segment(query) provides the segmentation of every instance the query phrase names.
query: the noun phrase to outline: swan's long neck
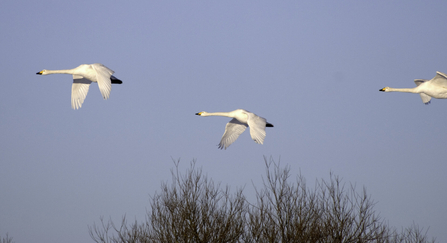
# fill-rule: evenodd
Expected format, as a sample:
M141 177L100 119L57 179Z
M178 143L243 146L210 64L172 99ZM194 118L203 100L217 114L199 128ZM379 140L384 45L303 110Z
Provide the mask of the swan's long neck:
M418 87L414 87L416 88L390 88L386 91L391 92L398 92L415 93L420 93L418 89Z
M46 70L46 74L73 74L73 69L65 69L63 70Z
M214 112L210 113L206 112L205 114L204 112L202 116L219 116L230 117L234 117L231 112Z

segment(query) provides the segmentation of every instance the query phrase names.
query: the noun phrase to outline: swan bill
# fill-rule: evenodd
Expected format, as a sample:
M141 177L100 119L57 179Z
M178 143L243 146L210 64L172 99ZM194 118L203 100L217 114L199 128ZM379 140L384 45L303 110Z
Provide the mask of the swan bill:
M383 88L378 91L385 92L385 88Z

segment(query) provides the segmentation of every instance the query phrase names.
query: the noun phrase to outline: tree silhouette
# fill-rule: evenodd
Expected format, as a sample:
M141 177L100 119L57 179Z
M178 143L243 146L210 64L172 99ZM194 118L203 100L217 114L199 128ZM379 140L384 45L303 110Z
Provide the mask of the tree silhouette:
M14 240L13 242L12 237L9 237L8 234L7 232L5 238L1 237L0 239L0 243L14 243Z
M124 216L119 229L110 220L107 224L101 219L102 224L101 228L96 226L90 227L90 234L96 242L238 242L244 232L246 208L246 202L241 189L232 195L228 187L221 189L220 184L216 184L210 179L203 175L201 169L196 169L194 160L184 176L179 173L178 160L175 164L175 170L171 170L172 178L172 184L162 183L161 188L161 193L157 193L152 197L151 210L147 216L148 221L140 225L136 222L128 227ZM118 235L114 236L108 234L111 228Z
M91 236L97 243L170 242L239 242L255 243L297 242L340 243L354 242L391 243L416 243L435 242L435 239L428 240L427 233L414 224L400 232L389 226L374 210L374 203L369 197L364 187L359 193L353 185L346 186L339 177L330 174L330 179L317 181L314 189L308 189L303 175L298 175L295 182L290 183L290 166L281 167L279 162L265 159L266 173L261 189L256 187L256 202L251 204L245 199L242 188L231 194L228 186L224 187L203 175L201 169L195 168L195 161L191 161L190 168L182 175L178 170L179 161L175 162L175 169L171 170L172 184L162 183L160 192L151 197L151 208L144 223L135 222L129 225L124 216L118 228L110 219L107 223L101 218L101 226L88 227Z

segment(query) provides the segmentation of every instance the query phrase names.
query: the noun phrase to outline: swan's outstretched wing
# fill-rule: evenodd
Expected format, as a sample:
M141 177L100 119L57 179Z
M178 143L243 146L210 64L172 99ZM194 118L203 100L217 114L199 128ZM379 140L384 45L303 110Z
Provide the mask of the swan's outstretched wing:
M92 82L92 81L83 77L79 75L73 75L72 93L71 96L71 104L73 109L80 109L87 95L89 88L89 87Z
M431 80L432 83L444 88L447 88L447 75L441 72L437 71L437 73L435 77Z
M422 100L424 104L428 105L430 103L431 97L424 93L419 93ZM422 79L415 79L414 81L416 85L417 86L418 86L427 81L428 80Z
M255 142L262 145L266 135L265 129L266 125L266 119L262 117L260 117L248 111L247 116L248 114L248 119L247 123L250 128L250 134L252 138Z
M100 91L102 95L105 100L109 98L111 91L112 86L111 81L111 77L114 72L114 71L108 68L101 64L97 63L91 65L94 70L96 71L96 75L97 81Z
M226 148L232 144L238 138L240 134L244 132L247 127L247 124L240 123L237 119L233 118L231 121L226 124L226 126L225 131L219 144L218 147L220 149Z

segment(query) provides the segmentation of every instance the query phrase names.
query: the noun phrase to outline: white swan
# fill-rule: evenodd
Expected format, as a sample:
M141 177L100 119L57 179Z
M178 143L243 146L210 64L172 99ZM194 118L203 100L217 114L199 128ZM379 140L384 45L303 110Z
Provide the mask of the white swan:
M122 81L113 76L114 71L99 63L93 64L82 64L74 69L60 70L47 70L45 69L35 74L41 75L56 74L72 74L73 76L72 92L71 97L71 104L73 109L80 109L88 93L89 87L92 82L97 82L102 95L105 100L109 98L111 91L111 84L121 84Z
M263 144L264 139L266 135L265 127L273 127L273 125L267 122L265 118L260 117L255 114L242 109L238 109L230 112L218 112L210 113L203 111L195 114L201 116L222 116L234 118L226 124L225 131L219 144L219 149L227 148L229 146L238 138L241 133L243 133L248 126L250 127L250 134L252 138L255 142L259 144Z
M417 87L413 88L395 88L385 87L379 90L383 92L402 92L415 93L419 93L422 99L423 103L429 104L432 97L439 99L447 99L447 75L438 71L436 75L433 79L429 80L419 79L415 79L414 81Z

